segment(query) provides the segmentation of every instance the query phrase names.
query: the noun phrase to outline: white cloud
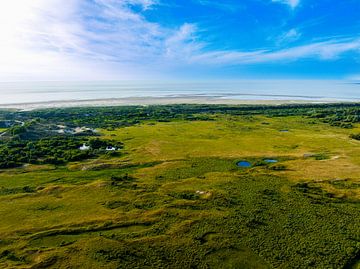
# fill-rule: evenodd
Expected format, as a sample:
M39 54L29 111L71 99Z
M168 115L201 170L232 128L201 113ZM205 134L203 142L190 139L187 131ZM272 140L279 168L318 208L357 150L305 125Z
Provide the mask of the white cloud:
M144 11L152 8L158 3L154 0L96 0L92 1L72 0L1 0L0 5L0 79L15 77L21 77L39 79L77 78L84 79L95 77L99 79L111 77L117 79L136 77L152 77L152 71L159 69L157 62L169 57L175 58L179 55L190 54L193 50L198 49L197 45L190 44L196 27L192 24L186 24L174 29L164 27L156 23L148 22L142 15L141 11L136 12L132 7L138 6Z
M199 50L203 48L202 44L196 41L196 33L197 27L193 24L184 24L175 32L172 35L165 39L165 54L166 58L179 58L183 60L191 56Z
M360 38L355 39L343 39L337 40L337 39L320 42L317 42L305 45L292 47L280 50L261 50L249 52L233 51L216 51L208 53L199 53L193 56L192 60L195 62L200 61L210 64L244 64L265 63L288 62L293 62L302 59L308 58L322 60L333 60L348 52L355 52L360 53Z
M153 0L95 0L91 1L75 0L1 0L0 5L0 80L11 79L35 79L39 80L64 79L114 79L151 78L156 77L170 69L199 66L208 66L239 65L281 62L289 62L307 58L322 60L333 60L347 52L360 52L360 39L335 39L277 50L265 49L253 51L229 50L210 50L208 45L199 38L200 30L196 24L187 23L171 28L146 20L142 12L156 7L157 2ZM298 39L301 35L296 29L291 29L280 37L282 44Z
M91 64L85 59L72 59L71 52L77 50L85 51L84 41L76 34L82 31L81 24L77 21L75 11L79 1L73 0L69 0L65 2L60 0L34 0L30 1L24 0L10 0L0 2L0 74L3 79L15 77L17 78L26 77L24 78L37 77L38 79L45 78L72 77L77 75L81 76L85 76Z
M197 3L201 5L206 6L212 7L218 9L224 10L225 11L234 12L242 8L242 5L238 3L230 2L232 3L227 3L223 1L205 0L196 0Z
M145 39L150 32L155 33L156 25L147 24L140 15L130 10L127 5L139 5L144 9L149 9L154 2L149 0L131 0L120 2L120 5L114 5L116 1L97 0L97 5L79 0L69 0L65 1L59 0L3 0L0 4L0 79L22 78L49 79L87 79L95 76L100 79L109 77L118 78L128 78L133 76L134 70L141 70L140 68L124 63L114 63L111 48L116 39L117 49L123 49L124 57L127 52L121 46L132 46L140 35ZM115 20L122 19L117 25L119 29L112 32L110 24L103 24L95 20L90 23L86 22L85 16L89 15L94 17L99 10L102 16L106 16ZM109 29L103 36L100 30L106 30ZM136 46L131 49L136 55ZM99 30L99 32L94 31L91 29ZM126 22L122 26L121 22Z
M277 39L277 43L278 45L290 43L296 41L300 39L302 35L298 30L293 28L286 32L280 35Z
M277 2L285 4L289 6L294 9L295 8L300 4L300 0L272 0L272 2Z

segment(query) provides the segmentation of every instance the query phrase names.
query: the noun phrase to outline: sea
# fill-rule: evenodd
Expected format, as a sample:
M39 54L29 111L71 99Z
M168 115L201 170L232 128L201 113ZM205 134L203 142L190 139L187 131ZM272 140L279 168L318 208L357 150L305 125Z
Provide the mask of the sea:
M130 98L174 98L178 97L199 98L206 97L227 100L293 100L319 102L334 101L342 101L346 102L353 101L360 101L360 83L354 81L320 80L259 80L221 81L217 80L215 81L78 81L66 82L62 81L40 82L0 82L0 105L36 103L52 102L75 101L98 100Z

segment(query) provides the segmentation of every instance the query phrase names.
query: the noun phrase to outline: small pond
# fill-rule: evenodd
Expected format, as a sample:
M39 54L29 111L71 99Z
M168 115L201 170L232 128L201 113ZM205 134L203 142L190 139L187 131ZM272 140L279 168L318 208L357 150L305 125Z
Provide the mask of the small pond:
M250 162L246 161L241 161L237 163L238 168L239 167L248 168L252 166L252 164Z
M279 161L275 159L265 159L264 161L267 163L276 163Z

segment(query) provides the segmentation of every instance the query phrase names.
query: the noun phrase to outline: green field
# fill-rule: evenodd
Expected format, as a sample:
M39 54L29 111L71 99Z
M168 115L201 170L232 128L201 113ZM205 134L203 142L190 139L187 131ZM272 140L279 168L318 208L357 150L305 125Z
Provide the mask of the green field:
M123 148L118 156L105 154L63 165L45 164L28 164L20 167L0 170L0 268L360 268L360 141L350 138L351 134L360 133L360 124L355 122L351 128L341 128L320 120L299 115L273 117L265 114L251 115L237 115L222 113L210 113L203 119L190 120L179 118L160 122L151 118L127 126L97 129L101 139L122 142ZM237 167L238 161L248 161L253 165L249 168ZM274 159L278 163L267 163L265 159Z

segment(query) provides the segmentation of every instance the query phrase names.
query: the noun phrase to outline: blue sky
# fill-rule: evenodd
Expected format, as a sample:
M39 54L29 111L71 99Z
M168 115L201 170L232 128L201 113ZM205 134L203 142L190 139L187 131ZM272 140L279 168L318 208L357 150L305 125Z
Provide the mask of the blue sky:
M360 79L360 2L356 0L244 0L240 1L230 0L215 1L209 0L33 0L1 0L0 8L0 80L64 80L177 79L201 80L206 79Z

